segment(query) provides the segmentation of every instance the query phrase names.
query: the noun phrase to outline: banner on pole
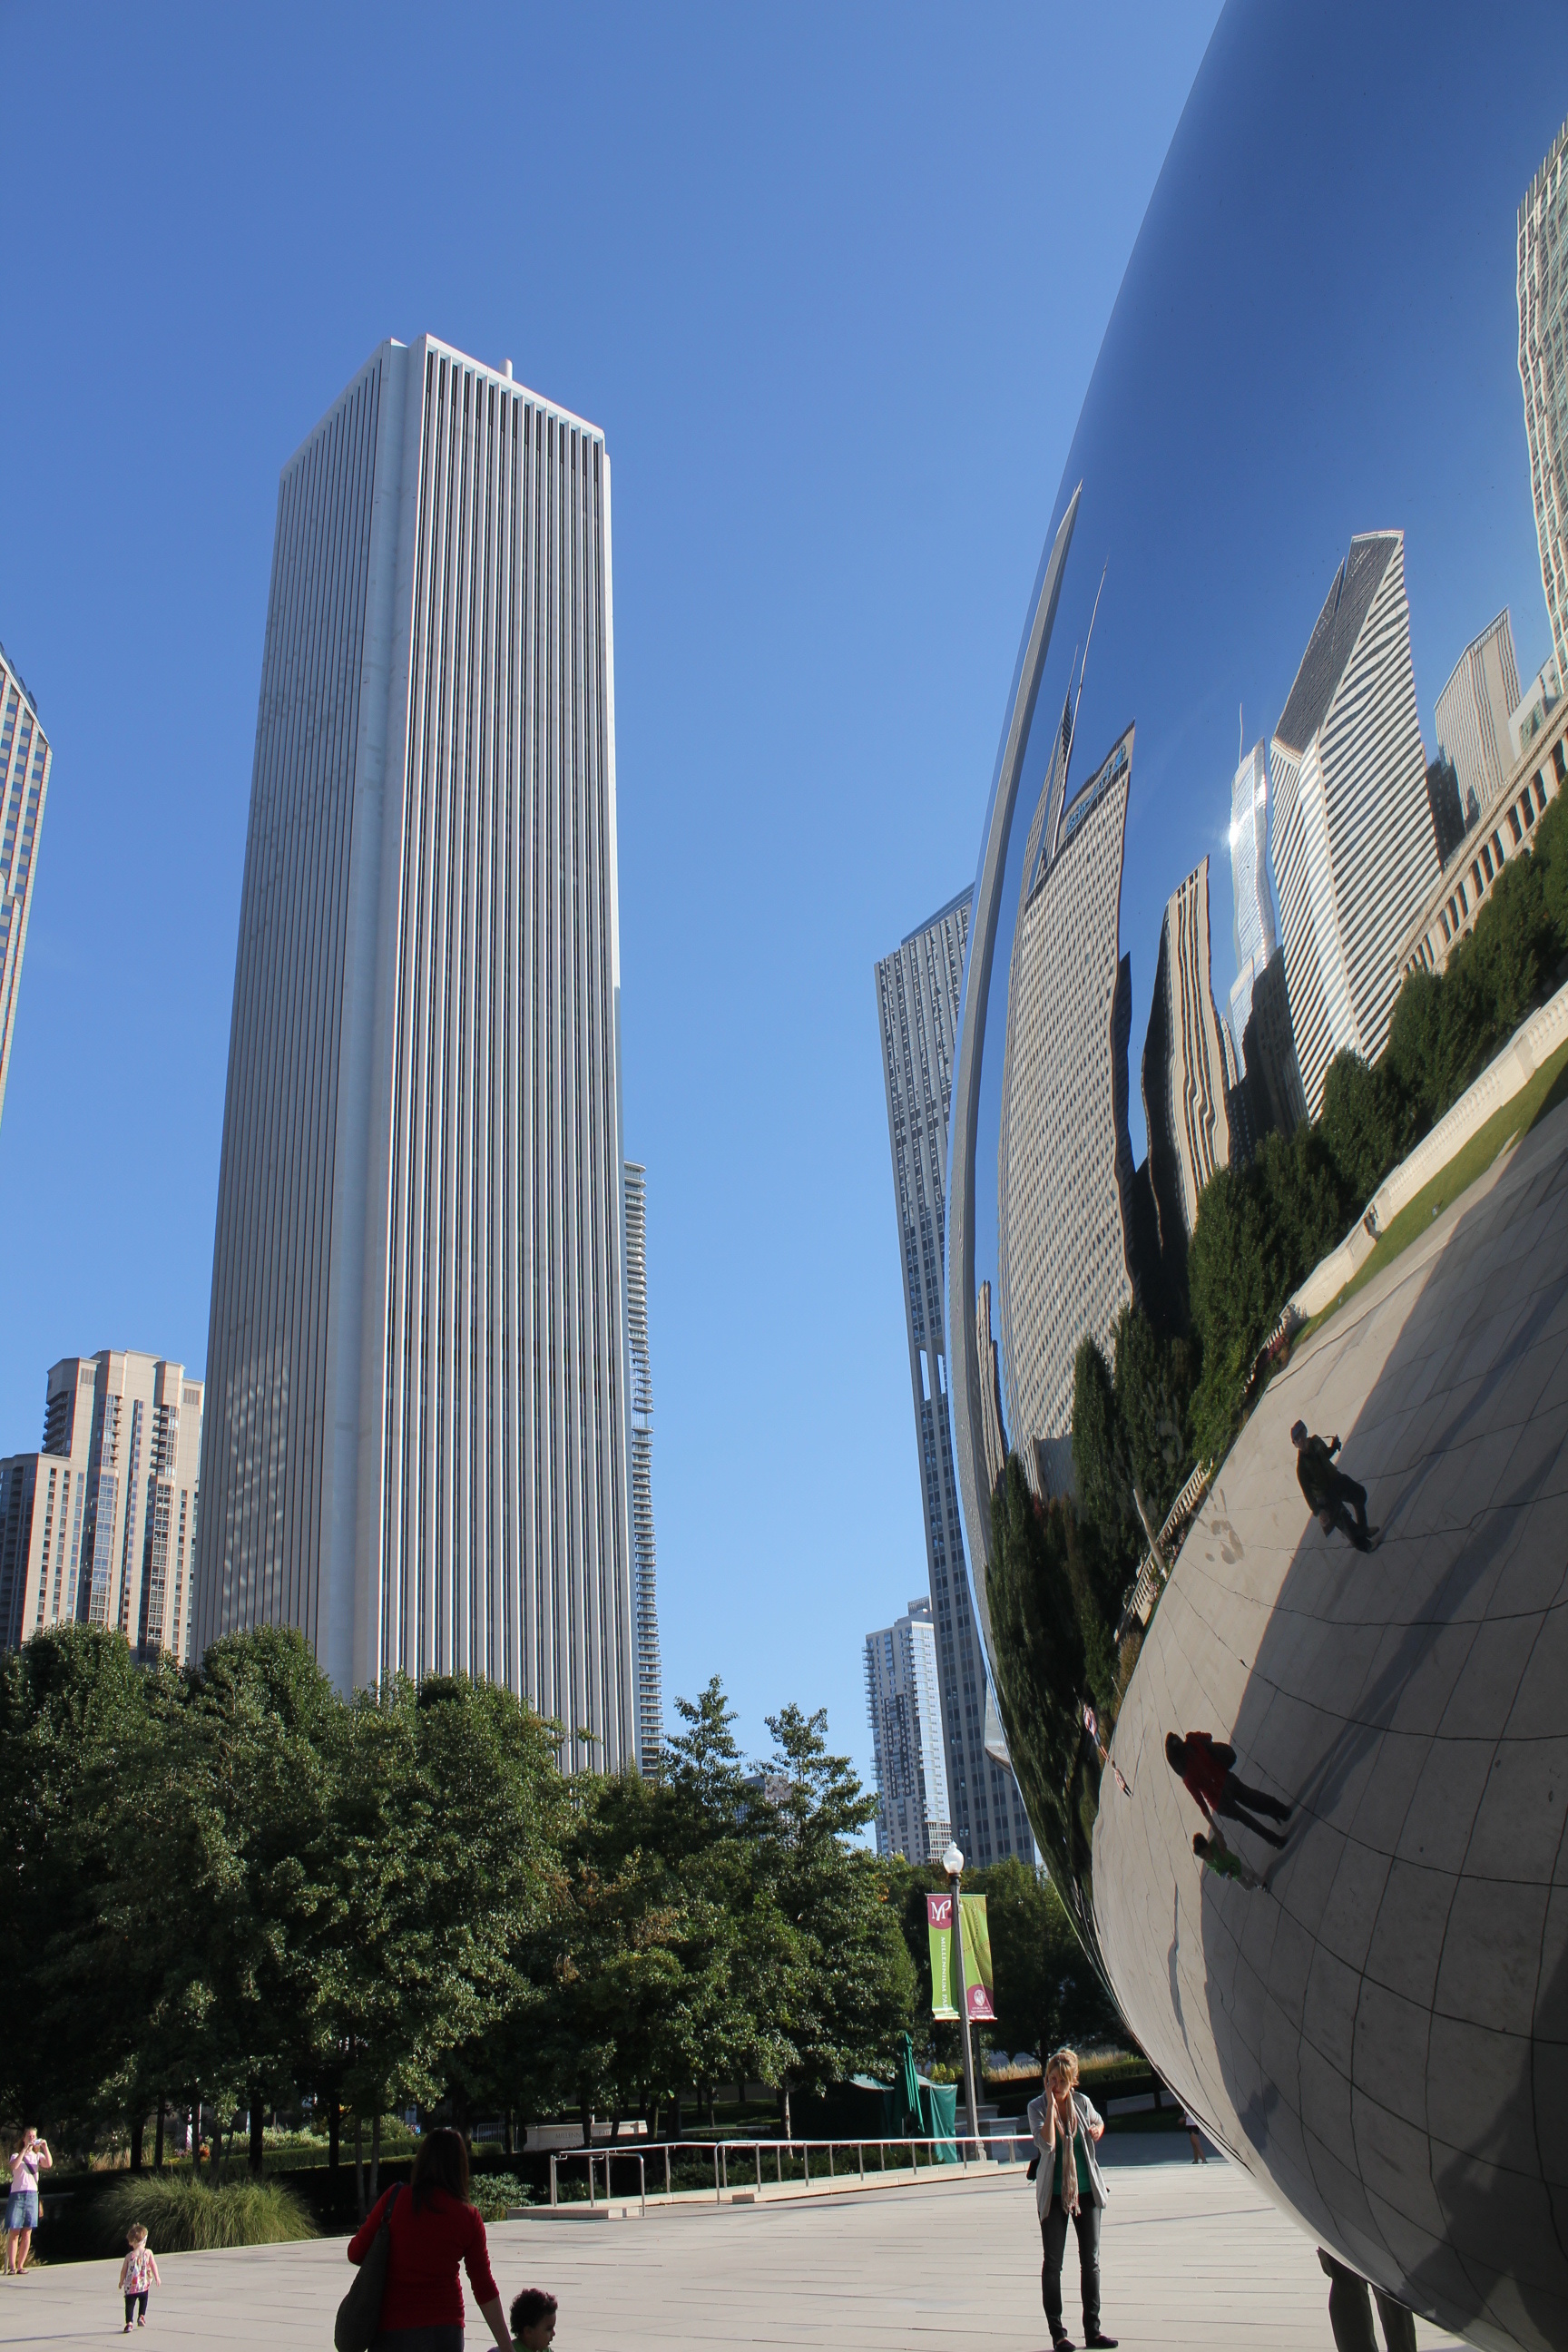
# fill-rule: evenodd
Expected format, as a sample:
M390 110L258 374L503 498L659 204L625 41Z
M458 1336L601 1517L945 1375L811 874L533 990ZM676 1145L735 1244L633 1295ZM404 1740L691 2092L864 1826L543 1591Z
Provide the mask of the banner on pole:
M994 1982L985 1896L965 1894L961 1899L964 1990L971 2021L994 2021ZM952 1899L950 1894L928 1895L928 1933L931 1968L933 2019L956 2021L959 2017L957 1972L952 1947Z

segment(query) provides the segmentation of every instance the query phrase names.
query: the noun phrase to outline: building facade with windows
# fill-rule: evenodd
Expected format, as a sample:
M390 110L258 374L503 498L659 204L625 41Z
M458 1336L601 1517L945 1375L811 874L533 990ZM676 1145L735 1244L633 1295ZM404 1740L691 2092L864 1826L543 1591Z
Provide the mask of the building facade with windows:
M1271 742L1269 762L1274 786L1273 847L1291 1024L1307 1111L1319 1115L1328 1066L1346 1049L1373 1063L1383 1050L1402 977L1401 942L1439 873L1426 785L1426 759L1416 709L1401 531L1383 531L1353 537L1318 619Z
M1568 702L1559 702L1506 776L1502 788L1486 805L1458 851L1446 862L1430 894L1408 929L1400 949L1402 973L1415 968L1441 971L1461 939L1468 935L1509 861L1533 849L1538 821L1568 783Z
M952 1834L944 1765L936 1643L930 1601L917 1598L891 1626L868 1634L865 1648L867 1685L878 1801L876 1836L879 1855L900 1855L918 1864L940 1860Z
M197 1571L196 1641L265 1622L299 1626L341 1689L455 1670L503 1685L564 1728L563 1766L616 1770L634 1761L637 1705L628 1465L609 462L599 429L433 338L382 344L282 469L262 670L218 1184Z
M1032 1862L1035 1849L1021 1797L994 1724L988 1748L986 1670L971 1593L953 1468L942 1298L949 1108L961 1009L971 893L952 900L877 964L875 972L917 1444L950 1816L958 1843L977 1868L1012 1854Z
M1230 1102L1239 1075L1228 1030L1218 1015L1212 992L1207 856L1170 898L1163 922L1153 997L1142 1063L1142 1087L1152 1178L1163 1257L1173 1249L1184 1253L1195 1227L1198 1198L1216 1169L1231 1164Z
M1559 676L1568 677L1568 366L1564 362L1568 329L1568 275L1561 259L1568 241L1568 125L1565 121L1535 174L1519 208L1517 233L1518 358L1531 466L1531 487L1544 594Z
M1510 740L1509 723L1521 698L1510 614L1506 608L1465 650L1436 700L1436 723L1440 752L1453 764L1462 814L1488 804L1503 792L1514 756Z
M191 1627L204 1383L186 1378L182 1365L134 1351L103 1350L91 1359L67 1358L49 1370L42 1449L0 1461L0 1636L8 1648L54 1624L80 1622L120 1631L142 1659L168 1654L183 1663L192 1655Z
M1228 1000L1232 1040L1239 1046L1251 1013L1253 990L1258 977L1277 950L1278 938L1268 872L1268 783L1265 744L1261 739L1239 763L1233 779L1229 842L1233 894L1233 945L1238 972Z
M25 947L31 908L39 842L53 754L31 695L0 645L0 1117L4 1110Z
M662 1682L657 1605L657 1552L651 1491L653 1407L647 1327L647 1168L628 1161L625 1166L626 1254L626 1320L629 1360L631 1507L637 1683L636 1757L640 1770L658 1772L663 1748Z

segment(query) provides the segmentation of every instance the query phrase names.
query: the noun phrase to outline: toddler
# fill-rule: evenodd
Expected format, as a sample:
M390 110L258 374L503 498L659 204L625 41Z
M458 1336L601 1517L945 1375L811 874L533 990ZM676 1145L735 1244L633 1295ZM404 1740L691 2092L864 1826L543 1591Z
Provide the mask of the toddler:
M1205 1865L1218 1875L1235 1881L1249 1891L1257 1890L1262 1883L1248 1864L1226 1844L1217 1829L1214 1827L1208 1836L1195 1832L1193 1838L1193 1851Z
M148 2244L148 2233L144 2224L133 2224L128 2234L128 2252L121 2264L119 2282L124 2301L124 2334L131 2331L133 2311L138 2326L145 2325L150 2285L162 2284L155 2259Z
M547 2352L554 2334L557 2310L556 2298L542 2290L532 2288L521 2292L513 2300L510 2313L510 2331L517 2352Z

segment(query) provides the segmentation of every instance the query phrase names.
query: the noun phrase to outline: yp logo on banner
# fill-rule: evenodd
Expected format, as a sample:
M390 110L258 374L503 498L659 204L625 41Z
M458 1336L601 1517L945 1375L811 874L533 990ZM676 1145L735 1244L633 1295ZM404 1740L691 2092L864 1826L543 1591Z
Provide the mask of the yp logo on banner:
M985 1896L965 1894L960 1900L965 2003L971 2021L994 2021L992 1961ZM933 2019L957 2021L959 1987L952 1932L952 1897L945 1895L927 1895L928 1929L931 1968Z

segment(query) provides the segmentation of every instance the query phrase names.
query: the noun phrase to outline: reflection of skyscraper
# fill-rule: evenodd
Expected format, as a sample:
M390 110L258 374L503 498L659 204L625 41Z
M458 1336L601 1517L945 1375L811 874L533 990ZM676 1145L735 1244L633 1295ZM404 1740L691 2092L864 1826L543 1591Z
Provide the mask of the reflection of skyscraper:
M1513 758L1509 739L1509 720L1521 698L1509 613L1505 608L1461 656L1436 704L1436 723L1440 752L1453 763L1461 810L1468 805L1472 793L1479 807L1485 810L1505 787ZM1452 852L1442 848L1439 835L1439 859Z
M1233 892L1233 941L1238 974L1229 999L1231 1034L1238 1046L1250 1014L1253 983L1278 945L1268 866L1268 776L1264 741L1260 740L1240 763L1234 776L1230 843Z
M198 1562L197 1642L268 1622L300 1626L341 1686L460 1670L501 1684L565 1727L563 1766L618 1770L635 1759L636 1682L629 1529L609 467L602 434L497 373L426 337L381 346L285 467L280 484L240 923L216 1217Z
M965 890L876 966L876 977L914 1410L918 1441L952 1824L962 1848L980 1864L1015 1853L1032 1860L1034 1848L1025 1810L1010 1770L984 1752L985 1669L970 1591L952 1459L942 1297L948 1120L972 896Z
M1308 1110L1317 1116L1329 1062L1342 1049L1373 1061L1384 1046L1401 978L1398 951L1405 931L1439 872L1426 787L1426 756L1416 709L1400 531L1354 537L1322 608L1273 738L1269 759L1275 791L1273 841L1292 1030Z
M1285 971L1284 950L1277 949L1254 982L1251 1012L1242 1041L1248 1118L1254 1144L1273 1129L1289 1136L1308 1113L1296 1055Z
M0 1112L4 1108L20 980L52 754L30 695L0 646Z
M638 1769L650 1772L658 1769L663 1740L661 1671L657 1608L657 1555L651 1496L652 1406L647 1298L646 1168L628 1161L625 1167L626 1251L626 1322L630 1375L630 1475L637 1688L636 1735Z
M1531 473L1531 489L1544 593L1559 674L1568 677L1568 366L1564 366L1564 342L1568 333L1568 275L1562 264L1564 193L1568 190L1568 125L1565 121L1531 184L1518 215L1519 362Z
M993 1328L991 1284L987 1278L979 1284L976 1305L976 1330L980 1371L981 1424L982 1445L987 1475L987 1495L993 1497L1005 1470L1008 1448L1001 1396L998 1353Z
M1169 899L1163 922L1154 993L1142 1065L1142 1091L1162 1259L1184 1250L1195 1225L1198 1196L1216 1169L1229 1164L1231 1150L1227 1100L1237 1076L1229 1032L1218 1016L1212 995L1209 916L1208 860L1206 856Z
M1127 1048L1131 1020L1131 963L1119 950L1120 897L1133 733L1131 726L1082 791L1063 809L1054 759L1026 841L1008 994L998 1166L998 1260L1005 1393L1012 1442L1032 1480L1059 1493L1070 1487L1073 1369L1077 1349L1087 1333L1110 1352L1117 1314L1132 1300L1132 1161L1127 1123Z
M930 1601L917 1598L893 1625L866 1636L866 1670L878 1796L876 1824L877 1850L879 1855L900 1854L917 1864L940 1859L952 1833L942 1753L936 1646Z

